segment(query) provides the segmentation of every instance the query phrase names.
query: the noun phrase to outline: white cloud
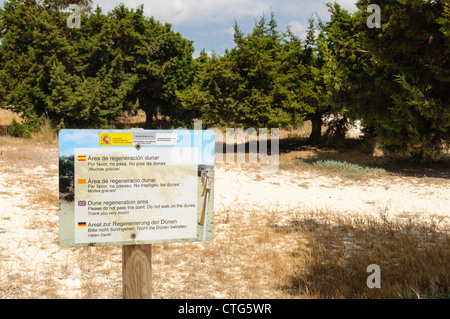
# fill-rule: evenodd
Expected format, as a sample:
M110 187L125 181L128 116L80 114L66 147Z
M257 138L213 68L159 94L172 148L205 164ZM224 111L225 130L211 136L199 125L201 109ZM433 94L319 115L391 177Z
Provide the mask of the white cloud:
M270 5L268 0L261 1L255 0L192 0L188 1L184 0L168 0L164 1L156 0L125 0L121 1L117 0L110 1L102 0L94 0L94 4L98 4L103 8L110 10L122 2L128 7L132 8L136 8L142 4L144 5L144 13L148 16L152 16L161 21L175 24L190 25L199 25L213 23L223 23L231 20L251 16L259 16L264 10L270 9Z
M293 34L299 37L303 38L306 34L307 27L300 22L296 20L293 20L288 23Z
M94 6L98 5L106 12L123 3L126 7L135 9L142 4L144 5L144 12L146 16L151 16L163 23L169 23L173 25L173 29L180 32L188 38L193 40L197 51L194 55L197 56L201 49L212 50L220 50L216 53L221 54L225 47L233 48L234 21L236 20L243 33L251 32L255 22L263 13L268 20L272 9L278 22L279 31L284 31L287 24L292 25L292 30L298 37L304 37L309 18L316 12L325 22L330 16L324 3L329 0L202 0L168 0L164 1L156 0L93 0ZM357 0L336 0L344 8L352 12L356 8L354 4Z
M231 27L227 28L222 31L223 33L224 34L232 36L234 36L234 31L235 33L234 27Z
M233 41L234 35L234 31L235 33L234 27L229 27L227 28L215 31L213 31L209 34L213 37L222 37L220 38L226 39L230 41Z
M107 11L121 3L130 8L136 8L142 4L144 5L144 11L147 16L153 16L160 21L175 24L196 26L210 24L234 23L233 19L257 18L264 13L268 14L272 8L277 19L277 15L286 15L292 18L301 18L308 17L315 12L322 16L327 14L327 10L324 4L325 1L289 0L273 1L275 0L169 0L164 1L156 0L94 0L94 5L98 4ZM337 0L345 9L352 9L356 0Z
M357 1L355 0L338 0L337 2L345 9L350 11L351 12L355 11L357 9L355 4L356 4Z

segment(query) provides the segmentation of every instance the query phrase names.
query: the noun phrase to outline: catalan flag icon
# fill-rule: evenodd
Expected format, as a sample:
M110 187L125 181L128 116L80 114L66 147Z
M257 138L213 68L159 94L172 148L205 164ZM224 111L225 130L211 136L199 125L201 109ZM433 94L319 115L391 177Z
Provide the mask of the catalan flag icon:
M78 206L86 206L86 201L78 201Z
M86 184L86 179L78 179L78 184Z
M84 155L79 155L78 157L78 161L86 161L86 156Z
M78 228L85 228L86 226L86 222L78 222Z

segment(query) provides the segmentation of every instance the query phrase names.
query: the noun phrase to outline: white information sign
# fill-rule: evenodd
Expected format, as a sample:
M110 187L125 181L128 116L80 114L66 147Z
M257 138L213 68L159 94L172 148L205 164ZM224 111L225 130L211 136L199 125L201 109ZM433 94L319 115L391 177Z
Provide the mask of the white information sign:
M60 134L60 245L68 246L140 244L166 242L199 241L212 239L214 152L214 133L209 131L185 131L181 136L179 131L138 131L62 130ZM68 146L64 144L65 140L70 142Z

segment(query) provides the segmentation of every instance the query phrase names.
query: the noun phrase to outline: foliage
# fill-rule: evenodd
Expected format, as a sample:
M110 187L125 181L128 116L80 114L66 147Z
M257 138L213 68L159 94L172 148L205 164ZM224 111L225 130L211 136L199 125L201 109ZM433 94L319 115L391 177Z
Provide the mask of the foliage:
M313 165L314 167L329 168L338 171L342 170L361 171L367 172L376 171L381 171L381 169L369 166L352 163L344 161L334 160L312 159L302 159L301 162Z
M450 145L450 72L449 1L428 1L416 0L404 2L386 0L379 3L382 11L381 20L381 29L361 28L359 33L365 47L370 53L372 61L371 66L367 71L366 81L374 99L367 111L361 112L365 120L372 128L384 150L390 153L408 155L419 161L427 161L439 157ZM360 9L355 18L362 22L365 18L364 10L370 1L360 0L357 4ZM369 95L365 92L366 101ZM360 110L365 106L359 105Z
M32 133L37 130L36 129L33 125L29 125L20 123L13 119L9 128L9 134L14 137L31 137Z
M59 159L59 191L62 193L68 193L70 189L71 185L73 188L74 178L74 156L72 155L70 156L60 156Z
M245 37L236 22L234 29L234 41L236 46L220 57L214 54L209 57L203 51L196 63L196 70L193 85L178 95L186 109L195 110L201 114L204 123L222 126L255 127L289 127L303 120L308 106L303 100L302 95L305 68L299 58L295 46L299 49L300 40L294 37L292 33L282 34L277 30L277 23L272 12L271 18L268 22L264 15L256 22L252 32Z
M136 112L138 108L145 110L148 116L147 127L151 128L153 117L159 115L166 116L173 120L188 118L186 112L181 108L176 98L175 91L186 86L192 60L192 43L171 30L171 26L143 16L143 6L135 10L128 9L121 5L105 15L98 6L95 11L86 10L82 14L81 28L68 28L66 24L68 14L57 9L66 7L66 1L46 1L42 4L32 1L13 0L5 3L4 9L0 11L0 35L2 42L0 48L0 107L10 107L25 118L27 124L33 125L45 117L50 118L56 129L71 127L83 128L106 127L126 110ZM82 0L80 4L88 3Z

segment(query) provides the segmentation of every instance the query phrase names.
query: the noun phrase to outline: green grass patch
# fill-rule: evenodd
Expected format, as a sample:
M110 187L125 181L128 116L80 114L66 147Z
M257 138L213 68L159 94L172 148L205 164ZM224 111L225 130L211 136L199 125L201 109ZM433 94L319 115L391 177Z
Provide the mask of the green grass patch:
M344 178L355 180L360 180L366 177L372 177L376 173L386 172L384 169L343 161L327 159L297 159L297 166L299 167L316 169L323 173L327 173L334 174L340 176Z

